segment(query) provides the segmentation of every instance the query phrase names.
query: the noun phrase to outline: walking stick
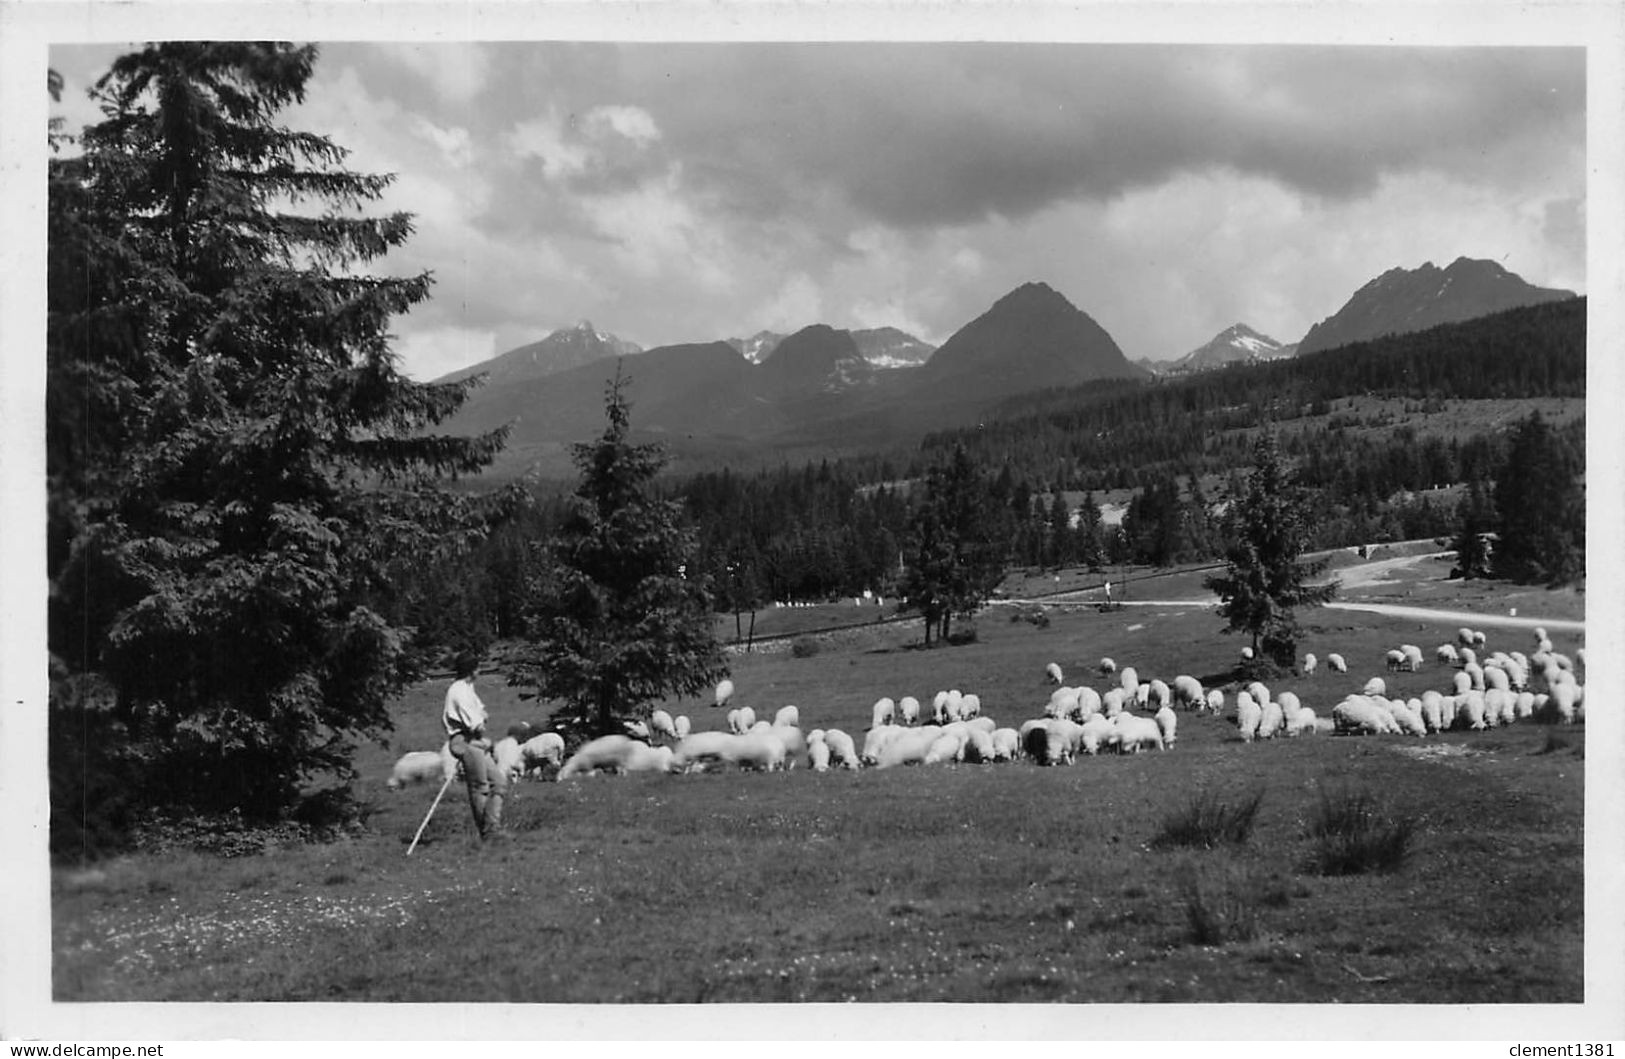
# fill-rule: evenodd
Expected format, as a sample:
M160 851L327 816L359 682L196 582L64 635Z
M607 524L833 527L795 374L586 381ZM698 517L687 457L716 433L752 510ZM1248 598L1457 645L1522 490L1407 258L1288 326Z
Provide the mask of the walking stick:
M455 771L447 775L428 812L417 830L406 854L407 856L411 855L429 821L447 789L455 777Z

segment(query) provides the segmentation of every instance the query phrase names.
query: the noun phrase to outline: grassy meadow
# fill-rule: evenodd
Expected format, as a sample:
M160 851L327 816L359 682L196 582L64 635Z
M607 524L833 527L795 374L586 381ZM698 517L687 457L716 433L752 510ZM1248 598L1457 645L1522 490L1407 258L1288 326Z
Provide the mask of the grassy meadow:
M510 842L478 846L460 784L451 787L411 858L404 855L435 788L385 789L390 764L402 751L437 747L442 677L402 696L390 745L364 749L360 793L374 808L365 834L328 845L287 847L229 859L192 853L140 854L53 878L53 994L57 1001L411 1001L645 1003L856 1001L1501 1004L1582 1002L1585 728L1531 724L1418 738L1316 736L1243 745L1229 718L1181 713L1177 748L1165 753L1085 758L1068 767L955 765L851 772L605 777L520 783L509 803ZM1106 686L1091 668L1103 654L1165 681L1182 672L1224 687L1242 641L1222 634L1212 609L1177 603L1120 609L1054 608L1047 627L1010 619L1016 608L990 606L976 622L977 642L923 651L918 626L881 626L828 639L811 658L780 650L732 656L737 701L765 713L795 702L804 728L841 727L861 741L873 700L954 687L980 694L984 713L1011 727L1040 713L1049 693L1043 665L1058 661L1070 682ZM1306 651L1343 653L1351 672L1276 680L1322 715L1371 675L1387 675L1391 695L1450 686L1431 654L1456 628L1345 610L1308 613ZM1394 870L1342 875L1318 870L1314 821L1365 796L1379 814L1413 828ZM1381 599L1407 585L1417 605L1576 618L1583 596L1447 584L1429 560L1346 594ZM1243 842L1167 846L1157 837L1196 804L1232 810L1258 799ZM546 714L491 672L480 683L496 727ZM1422 644L1430 664L1418 674L1383 674L1383 652L1402 641ZM666 703L701 730L724 728L723 712L702 699ZM1488 627L1490 649L1533 649L1528 631ZM1166 580L1164 600L1199 596L1200 574ZM1556 649L1572 654L1581 638L1555 632Z

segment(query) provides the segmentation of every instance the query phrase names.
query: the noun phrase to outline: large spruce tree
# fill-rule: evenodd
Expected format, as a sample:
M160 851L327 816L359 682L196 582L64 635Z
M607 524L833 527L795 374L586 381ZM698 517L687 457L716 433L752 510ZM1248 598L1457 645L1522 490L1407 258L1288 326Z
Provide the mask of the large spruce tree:
M933 630L946 641L953 616L969 616L985 602L1004 573L1004 551L995 540L988 486L963 446L956 446L946 466L932 469L927 476L924 498L913 517L902 590L909 606L921 611L926 624L925 643L931 645Z
M481 468L501 446L501 432L470 439L431 432L463 402L468 385L421 385L402 376L389 344L388 321L428 296L430 275L388 279L365 268L412 233L407 214L365 215L393 178L346 171L343 149L324 136L278 126L277 112L303 98L318 53L313 46L232 42L153 44L118 59L93 90L106 118L78 138L82 153L51 160L47 355L50 629L54 676L53 748L95 730L138 786L139 799L272 817L296 804L303 783L318 774L348 780L354 739L388 730L387 700L408 673L404 634L367 604L384 588L387 564L474 530L461 501L436 488L438 476ZM54 805L57 820L96 811L96 805ZM86 763L52 759L53 776ZM90 680L104 693L77 694Z
M1517 581L1562 584L1583 579L1585 572L1585 501L1583 448L1566 440L1536 411L1517 425L1512 434L1505 463L1496 480L1494 498L1500 536L1493 556L1497 574Z
M659 445L631 443L626 381L619 372L606 388L606 430L596 441L572 446L580 476L571 513L544 549L541 573L531 581L527 646L516 663L514 679L535 686L541 695L564 701L553 721L574 740L619 732L623 721L642 715L652 701L670 694L695 694L727 673L713 625L713 608L696 554L694 531L683 523L681 501L660 499L653 484L666 459Z
M1254 445L1254 463L1244 494L1233 499L1230 513L1232 542L1226 552L1227 567L1225 573L1206 578L1204 584L1222 600L1218 613L1226 620L1226 630L1249 633L1255 655L1261 650L1275 665L1293 667L1300 632L1295 614L1296 608L1322 605L1335 595L1335 584L1311 585L1308 581L1324 572L1329 561L1301 562L1308 535L1304 497L1281 458L1274 435L1265 430Z

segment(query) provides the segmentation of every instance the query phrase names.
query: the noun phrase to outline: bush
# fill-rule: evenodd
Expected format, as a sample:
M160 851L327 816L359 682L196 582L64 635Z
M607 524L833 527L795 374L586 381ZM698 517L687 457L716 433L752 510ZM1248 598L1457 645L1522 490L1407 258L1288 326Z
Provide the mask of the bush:
M1334 875L1360 874L1372 871L1391 872L1401 867L1408 856L1418 823L1413 816L1386 812L1368 792L1347 790L1332 792L1322 790L1307 829L1314 842L1310 866L1321 874Z
M978 642L978 631L975 624L967 622L959 625L950 632L946 639L947 643L952 646L961 646Z
M1165 817L1160 830L1151 841L1152 848L1166 848L1178 846L1210 849L1222 842L1243 844L1249 836L1263 797L1263 789L1257 789L1234 805L1221 800L1210 792L1197 792L1181 807Z
M821 649L817 640L810 636L799 636L792 641L791 652L794 658L808 658L817 655Z
M1193 871L1183 879L1180 887L1192 943L1200 945L1220 945L1233 941L1251 941L1257 936L1257 910L1245 880L1232 880L1227 886L1204 889L1200 880Z

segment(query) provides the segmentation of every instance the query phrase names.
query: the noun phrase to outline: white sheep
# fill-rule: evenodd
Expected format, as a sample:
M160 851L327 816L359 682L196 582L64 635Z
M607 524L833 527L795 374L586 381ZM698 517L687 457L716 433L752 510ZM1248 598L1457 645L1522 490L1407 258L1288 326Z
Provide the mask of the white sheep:
M1016 730L1008 727L1003 727L995 730L990 736L993 752L993 760L1000 762L1013 760L1019 751L1019 736Z
M746 726L743 723L743 714L739 708L734 708L729 710L726 716L726 723L728 732L734 734L739 734L743 732Z
M1468 647L1472 647L1474 642L1474 635L1471 629L1464 627L1457 630L1457 640L1459 644Z
M1472 689L1473 683L1471 676L1466 672L1458 670L1452 677L1452 681L1453 693L1458 696L1464 694Z
M820 773L828 771L831 757L830 749L823 739L823 731L815 730L807 738L807 752L809 768L813 771Z
M1347 664L1341 655L1337 653L1329 653L1327 656L1327 662L1332 671L1338 673L1343 674L1347 674Z
M934 695L932 709L933 723L939 726L943 724L948 720L946 706L949 694L945 689Z
M1079 689L1062 686L1051 693L1050 697L1043 710L1043 715L1051 718L1067 716L1076 711L1079 703Z
M770 771L783 769L786 762L787 749L784 743L774 731L749 731L745 734L737 736L724 747L723 760L740 768L758 771Z
M927 765L956 762L963 758L967 739L963 733L945 732L934 740L919 763Z
M1258 732L1262 719L1262 709L1248 691L1238 691L1236 698L1237 725L1243 741L1252 743Z
M915 765L923 763L932 746L943 735L944 729L934 724L911 729L903 728L898 730L898 734L887 741L877 754L876 767L884 769L905 765Z
M558 773L559 780L606 770L619 772L642 771L670 771L676 766L675 756L671 748L652 748L647 744L623 735L611 734L592 740L580 747L563 766Z
M773 721L774 727L799 727L799 712L798 707L792 704L780 708L775 714Z
M1117 671L1116 663L1109 657L1102 657L1098 664L1098 671L1101 676L1109 676Z
M1172 686L1172 691L1174 702L1187 708L1200 710L1204 703L1205 696L1203 688L1199 680L1187 674L1183 674L1175 677Z
M1089 687L1077 688L1076 708L1070 713L1062 716L1068 716L1080 723L1086 722L1088 718L1101 712L1102 708L1102 697L1100 693Z
M998 727L997 722L989 716L980 715L961 722L964 726L972 730L980 731L990 734Z
M1560 682L1550 687L1548 694L1548 702L1556 712L1561 723L1566 725L1575 723L1577 716L1576 708L1578 696L1578 686L1571 682Z
M1444 719L1443 700L1441 693L1435 690L1429 689L1422 694L1420 701L1422 718L1429 732L1437 732L1445 730L1446 726Z
M1484 669L1475 662L1467 662L1460 670L1468 675L1474 690L1482 691L1486 689Z
M829 748L832 761L841 767L851 770L860 768L860 759L851 736L839 729L829 729L824 731L823 742Z
M519 747L522 761L525 771L530 772L539 769L546 764L561 768L563 760L564 741L560 734L552 732L544 732L529 739Z
M964 695L959 689L949 689L944 705L945 714L949 722L962 719L963 715L962 710Z
M674 729L676 738L679 740L689 735L691 731L691 722L688 716L686 715L678 715L674 720Z
M895 702L889 697L882 697L875 702L872 707L871 729L894 724L895 720Z
M1471 647L1463 647L1458 652L1458 664L1464 667L1478 664L1476 653Z
M716 687L713 708L724 706L734 693L734 683L729 679L723 679Z
M394 791L415 783L435 781L444 782L448 774L445 761L440 753L431 751L412 751L403 755L395 762L385 786Z
M1321 730L1318 726L1319 719L1310 707L1301 706L1287 714L1287 720L1286 733L1288 737L1296 737L1303 734L1315 734Z
M1517 719L1527 719L1533 715L1535 707L1535 694L1528 691L1522 691L1517 694L1515 702L1515 710Z
M1249 683L1246 689L1253 698L1256 703L1262 707L1271 697L1270 689L1260 681L1255 680Z
M1108 742L1116 731L1114 724L1102 715L1096 714L1083 723L1080 732L1080 748L1091 756L1098 754L1100 747Z
M1384 710L1380 711L1368 696L1349 696L1332 708L1332 720L1336 731L1340 733L1369 734L1380 734L1389 730L1393 718Z
M1117 715L1124 707L1126 695L1122 688L1114 688L1108 690L1102 697L1101 712L1108 720Z
M1112 720L1116 731L1115 745L1120 753L1137 753L1143 748L1154 746L1160 750L1165 748L1162 732L1154 719L1124 712Z
M1059 685L1064 684L1062 669L1056 662L1051 662L1046 664L1045 670L1047 678L1050 682Z
M652 732L661 734L674 741L678 738L673 718L667 710L657 708L650 713L649 727Z
M1136 695L1139 682L1138 676L1134 666L1123 667L1119 674L1119 685L1126 695Z
M623 721L622 723L627 735L639 741L647 742L651 737L651 731L648 723L641 720Z
M1419 646L1412 644L1402 644L1400 649L1404 656L1405 668L1412 672L1419 672L1424 665L1423 654Z
M1533 637L1537 645L1550 642L1547 632L1545 628L1537 626L1533 631Z
M908 729L893 724L870 728L866 734L861 757L863 763L873 765L877 763L880 755L891 741ZM830 743L833 753L835 746L827 730L825 740Z
M1151 697L1151 688L1149 683L1139 683L1134 690L1134 700L1137 707L1143 709L1147 708Z
M1485 714L1486 708L1484 694L1481 690L1473 689L1458 697L1458 721L1465 720L1467 727L1472 730L1483 730L1486 726Z
M1386 652L1386 665L1389 672L1399 671L1406 663L1406 657L1404 652L1398 649L1391 649Z
M784 745L786 750L785 767L792 768L796 758L804 754L806 747L806 740L800 728L794 725L786 725L774 724L768 729L769 733L779 739Z
M1458 655L1454 645L1446 643L1439 646L1435 652L1437 661L1441 664L1448 665L1456 665L1458 661Z
M1486 724L1490 726L1502 726L1514 723L1517 718L1516 708L1517 696L1508 688L1490 688L1485 691Z
M1318 660L1315 654L1311 653L1306 653L1303 660L1302 671L1305 677L1313 677L1318 665Z
M673 750L673 771L689 772L700 768L709 763L726 761L726 751L739 736L728 732L706 731L692 734L680 740Z
M1243 661L1252 661L1256 655L1250 646L1245 646L1240 649L1240 656Z
M1483 631L1474 631L1473 636L1474 646L1478 648L1482 648L1486 645L1487 637Z
M1162 739L1162 745L1164 749L1171 749L1175 743L1177 728L1177 715L1170 705L1163 705L1157 712L1153 718L1161 733Z
M904 696L898 700L898 708L903 724L913 726L918 724L921 710L920 702L914 696Z
M1153 705L1158 709L1172 704L1173 696L1169 685L1159 679L1152 679L1149 683L1147 696L1148 704Z
M1496 665L1486 665L1481 671L1485 686L1485 690L1498 690L1505 691L1510 689L1511 681L1510 677L1506 670Z
M508 776L510 780L516 779L524 773L524 765L518 741L510 736L499 740L492 746L492 756L496 762L498 768Z
M1362 690L1363 696L1386 696L1386 685L1384 679L1379 677L1373 677L1367 681Z
M1208 692L1206 698L1206 704L1209 711L1216 715L1222 714L1224 709L1224 695L1222 691L1217 689L1213 689Z
M1285 718L1283 709L1279 702L1272 700L1266 700L1261 703L1259 723L1255 738L1264 739L1271 739L1284 730L1285 726Z
M960 702L959 715L961 719L968 720L974 719L980 716L981 706L979 696L974 693L965 693Z
M1412 709L1409 703L1396 699L1388 702L1388 709L1403 733L1418 736L1425 736L1427 730L1421 712Z

